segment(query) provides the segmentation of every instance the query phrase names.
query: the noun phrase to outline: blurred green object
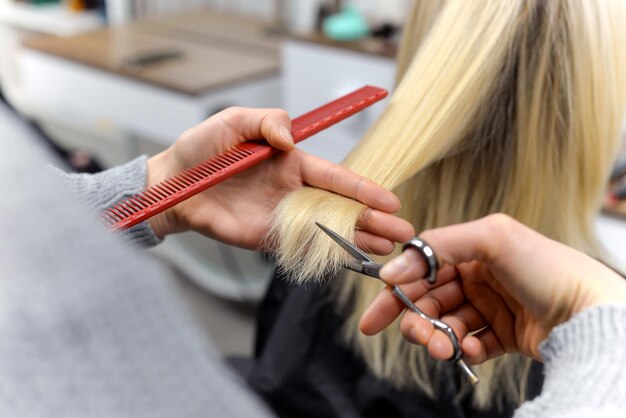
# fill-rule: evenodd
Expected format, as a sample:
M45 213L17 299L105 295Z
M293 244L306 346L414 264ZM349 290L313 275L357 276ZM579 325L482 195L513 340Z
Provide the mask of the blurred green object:
M60 0L31 0L26 2L29 3L36 5L45 5L55 3L60 3Z
M325 19L322 26L323 32L328 38L339 41L354 41L366 37L369 33L369 26L363 15L353 6L348 6L341 12Z

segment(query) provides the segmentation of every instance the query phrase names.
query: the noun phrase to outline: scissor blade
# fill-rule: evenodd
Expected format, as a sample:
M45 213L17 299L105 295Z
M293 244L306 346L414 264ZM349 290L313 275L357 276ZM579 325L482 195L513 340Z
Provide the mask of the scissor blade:
M382 265L374 262L357 260L352 260L344 267L348 269L364 275L380 279L380 270L382 267Z
M339 245L353 257L358 260L367 261L374 262L369 256L354 245L333 231L321 224L317 222L315 222L317 226L335 241Z

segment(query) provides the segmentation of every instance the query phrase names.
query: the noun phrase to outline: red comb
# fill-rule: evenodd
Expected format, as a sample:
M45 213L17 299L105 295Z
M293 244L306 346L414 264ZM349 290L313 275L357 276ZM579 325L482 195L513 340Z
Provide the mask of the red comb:
M169 179L158 184L107 209L102 213L101 218L111 229L120 230L127 229L157 214L258 163L271 157L280 151L262 142L246 142L190 168ZM387 96L387 90L371 86L365 86L334 101L292 120L292 133L295 143L299 142L351 116Z

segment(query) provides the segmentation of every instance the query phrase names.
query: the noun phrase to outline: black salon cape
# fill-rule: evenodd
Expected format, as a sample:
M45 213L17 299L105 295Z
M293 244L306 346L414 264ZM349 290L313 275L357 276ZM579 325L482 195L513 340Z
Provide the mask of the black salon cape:
M453 399L457 392L456 384L441 390L440 398L433 400L416 391L399 391L370 373L361 359L340 343L340 329L345 320L337 314L335 306L331 300L329 288L324 286L302 287L288 284L278 276L273 279L259 312L254 360L246 375L251 387L268 402L281 418L348 418L445 417L511 417L516 406L511 404L503 411L478 411L471 406L469 394L456 403ZM528 392L532 398L540 392L542 381L542 368L540 363L534 362ZM447 380L458 382L461 377L457 376ZM451 373L457 373L456 367L451 367Z

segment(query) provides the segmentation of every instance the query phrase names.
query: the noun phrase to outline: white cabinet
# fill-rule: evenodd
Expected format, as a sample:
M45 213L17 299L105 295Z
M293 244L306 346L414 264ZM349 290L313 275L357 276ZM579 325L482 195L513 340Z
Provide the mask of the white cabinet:
M281 56L283 105L292 117L298 116L320 105L367 84L389 89L393 87L395 72L395 60L310 42L290 39L284 42ZM335 162L341 161L349 152L378 117L387 104L386 99L331 128L324 131L298 145L304 150Z
M608 216L603 214L598 217L596 227L601 243L607 251L610 258L606 261L617 264L614 266L626 274L626 224L625 219Z
M183 94L131 79L37 51L25 49L21 53L21 72L25 91L31 103L36 104L35 114L96 130L103 125L111 125L130 134L151 139L166 145L172 144L183 131L199 123L216 110L231 105L254 107L279 107L279 79L278 75L258 79L223 88L216 88L207 93L195 96Z

